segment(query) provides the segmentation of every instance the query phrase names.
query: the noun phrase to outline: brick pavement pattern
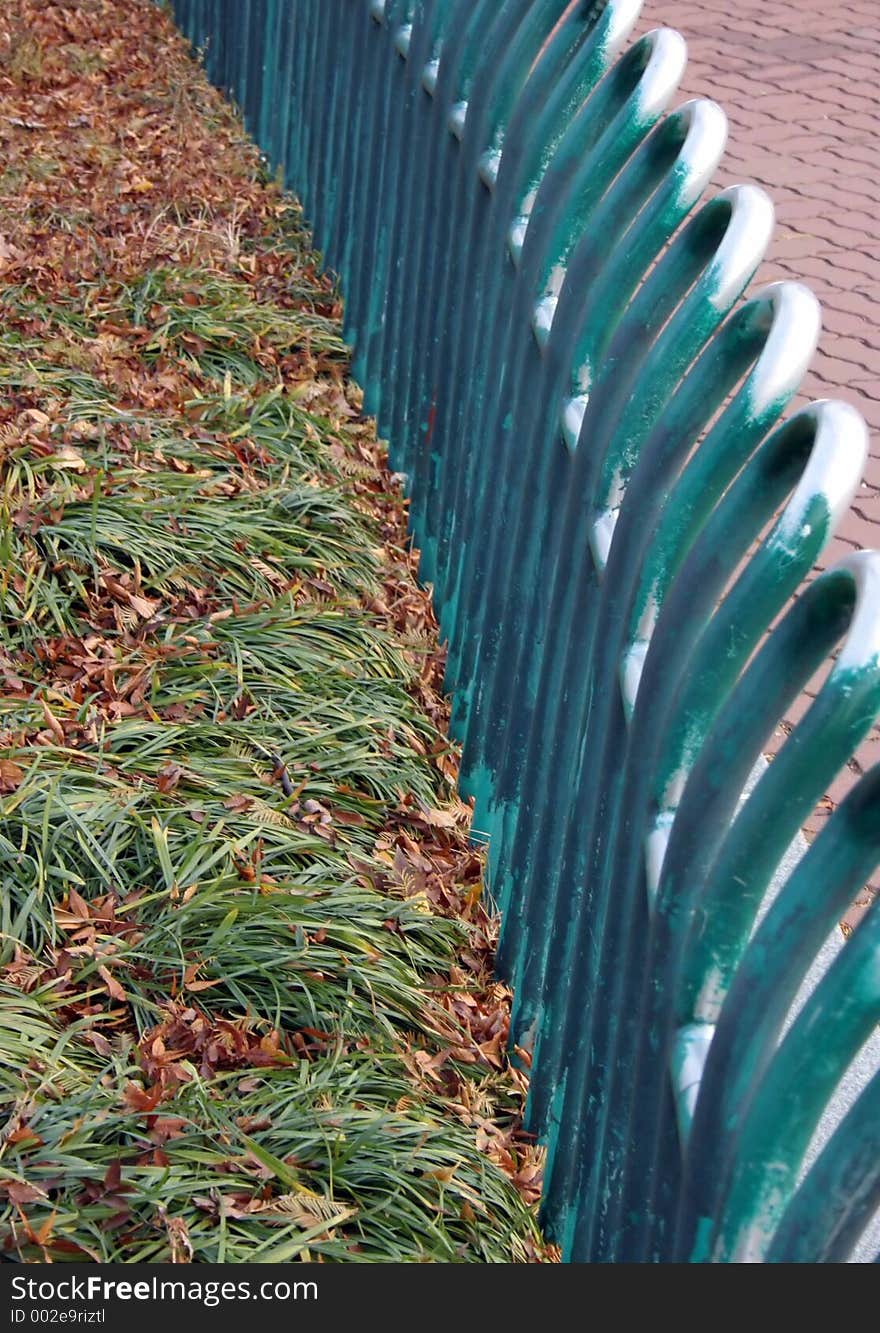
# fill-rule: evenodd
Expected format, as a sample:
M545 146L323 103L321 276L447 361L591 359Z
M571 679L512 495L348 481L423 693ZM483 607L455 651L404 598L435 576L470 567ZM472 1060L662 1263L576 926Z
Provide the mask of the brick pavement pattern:
M752 285L785 278L805 281L821 300L824 334L798 403L824 397L845 399L861 410L871 430L870 455L865 477L848 518L824 555L822 568L854 549L880 545L880 0L772 2L753 0L646 0L636 35L662 25L678 29L688 42L689 60L681 90L683 97L708 96L720 103L729 118L728 148L714 182L719 188L742 181L754 181L765 188L776 206L777 226L768 254ZM875 730L806 828L812 836L861 771L880 760L880 732ZM789 726L803 714L821 677L790 712ZM769 750L779 749L788 728L780 728Z

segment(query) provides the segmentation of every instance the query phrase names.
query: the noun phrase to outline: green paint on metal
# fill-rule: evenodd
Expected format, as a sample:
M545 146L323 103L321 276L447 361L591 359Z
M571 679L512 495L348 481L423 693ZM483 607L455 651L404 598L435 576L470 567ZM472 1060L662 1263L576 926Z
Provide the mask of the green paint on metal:
M783 421L818 337L818 308L805 288L783 283L737 305L770 241L773 208L755 187L734 187L698 206L725 145L724 113L704 100L669 111L685 64L682 38L661 28L624 49L639 0L175 0L177 18L303 205L319 250L340 278L355 371L407 486L413 536L447 642L454 733L463 741L462 790L475 798L474 839L488 839L489 888L503 912L498 964L515 988L512 1040L533 1052L528 1123L549 1145L542 1218L570 1261L842 1259L880 1196L876 1078L800 1186L796 1177L807 1139L862 1035L878 1017L876 908L852 939L780 1046L787 1010L824 937L880 857L880 774L868 773L791 874L757 932L753 922L789 839L880 710L880 571L874 556L842 563L789 603L827 544L857 485L866 447L864 424L845 404L819 403ZM844 645L815 703L743 804L748 775L791 698L842 639Z

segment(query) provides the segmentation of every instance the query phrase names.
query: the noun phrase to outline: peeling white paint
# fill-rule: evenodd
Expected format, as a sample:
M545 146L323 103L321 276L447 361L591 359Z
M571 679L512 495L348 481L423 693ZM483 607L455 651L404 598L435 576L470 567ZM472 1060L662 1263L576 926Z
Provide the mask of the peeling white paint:
M722 157L728 136L728 122L725 113L716 102L706 99L693 99L683 104L676 113L684 119L688 128L674 169L683 173L678 198L682 207L690 207L702 195Z
M641 639L633 643L623 657L620 669L620 679L624 708L628 721L632 718L635 708L637 696L646 657L650 646L649 641Z
M639 17L643 4L643 0L612 0L603 18L609 23L604 47L606 58L609 62L617 55L629 36Z
M674 810L668 810L661 813L656 819L653 827L646 838L644 852L645 856L646 884L649 903L652 908L657 896L662 870L675 816Z
M604 570L607 564L619 511L615 509L606 509L596 518L591 527L589 537L590 545L597 571L601 574Z
M676 1105L680 1137L683 1145L687 1142L692 1123L704 1067L715 1031L715 1025L704 1023L688 1023L677 1030L670 1058L670 1070Z
M563 438L569 450L573 452L577 447L590 396L585 393L568 399L563 408L560 425Z
M439 59L433 59L426 64L422 74L421 82L423 89L433 97L435 93L439 74L440 63Z
M880 552L874 551L860 551L837 562L831 571L847 570L855 581L856 605L847 635L829 677L829 681L845 672L862 670L877 661L880 654Z
M687 63L687 46L683 37L675 29L659 28L647 34L647 39L652 45L652 51L635 93L635 109L638 119L643 123L652 122L665 110L679 85Z
M508 236L508 248L515 265L519 269L524 244L530 217L526 214L520 214L511 225Z
M451 133L460 141L463 136L467 116L468 106L468 101L460 101L453 106L450 112L448 123L448 127Z
M494 190L498 175L501 159L501 151L497 149L490 149L483 154L480 160L478 168L480 176L483 182L490 190Z
M726 231L708 271L713 281L714 291L710 299L717 310L727 311L736 299L764 256L772 236L775 218L774 207L768 195L759 187L752 185L737 185L721 192L716 199L729 201L731 214Z
M833 400L819 400L796 415L812 417L815 423L815 440L805 469L768 542L793 555L800 539L807 538L812 530L805 517L819 496L823 499L829 512L829 536L847 513L859 486L867 458L869 442L867 427L861 415L847 403Z
M769 299L772 304L772 323L765 346L748 382L748 393L752 412L757 417L796 392L815 351L821 329L821 309L812 291L802 284L787 281L773 284L757 292L755 300Z
M554 294L548 294L537 305L534 312L532 322L535 335L539 345L543 348L547 343L558 303L558 296Z
M404 58L408 57L411 41L413 28L411 24L407 24L401 26L396 32L394 38L394 46L398 53Z

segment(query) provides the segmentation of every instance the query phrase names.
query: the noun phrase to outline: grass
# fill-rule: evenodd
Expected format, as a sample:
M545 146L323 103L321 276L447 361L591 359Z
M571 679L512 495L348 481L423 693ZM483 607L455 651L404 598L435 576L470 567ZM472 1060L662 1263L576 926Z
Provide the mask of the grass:
M44 1003L30 997L2 1044L3 1059L20 1060L33 1070L19 1106L40 1104L5 1161L4 1180L16 1200L9 1223L24 1253L49 1260L263 1262L318 1259L342 1261L483 1261L527 1259L529 1229L511 1208L510 1185L486 1159L466 1150L461 1129L449 1123L440 1102L415 1097L405 1068L367 1052L330 1054L319 1062L300 1061L287 1067L222 1073L205 1080L194 1071L175 1095L154 1109L140 1089L141 1068L121 1042L105 1058L71 1032L60 1038ZM59 1175L77 1187L59 1190ZM38 1155L46 1164L26 1167Z
M2 375L9 389L30 394L23 442L7 431L3 476L3 693L0 710L7 792L0 808L5 1023L0 1031L8 1130L0 1158L9 1249L20 1258L163 1261L179 1252L210 1263L301 1258L508 1261L537 1253L531 1212L509 1178L477 1145L483 1119L501 1140L516 1121L514 1088L495 1106L499 1076L454 1012L456 958L468 944L468 926L436 914L423 887L431 876L454 878L465 861L450 784L430 754L439 737L416 700L424 645L393 633L373 608L384 593L379 525L344 472L365 473L343 432L267 381L259 356L310 343L309 358L342 356L336 333L315 322L235 300L187 274L184 287L200 304L153 304L157 329L138 349L146 374L177 345L181 374L201 381L184 417L116 409L98 379L32 361L23 370L11 333ZM167 275L149 274L134 294L129 317L140 327L139 295L166 291ZM411 835L422 828L437 844L421 851Z
M82 76L83 136L53 126L51 97L0 185L0 233L14 242L0 292L0 1174L0 1246L13 1262L523 1262L547 1259L534 1219L541 1160L519 1126L525 1079L505 1058L508 995L491 977L492 923L480 898L480 859L469 845L439 688L442 671L428 601L414 582L403 511L347 373L335 294L315 273L297 211L260 177L255 156L151 3L70 10L63 34ZM69 76L52 43L54 12L13 0L16 23L6 58L14 95L24 99ZM116 126L133 117L122 184ZM27 166L42 160L67 164L54 175Z
M181 288L199 304L168 302L166 274L150 274L133 293L129 317L141 328L138 301L149 291L157 329L139 347L146 374L176 346L181 374L201 382L183 418L115 409L98 379L17 358L13 334L2 374L8 389L31 396L22 443L7 430L3 475L3 663L7 685L0 706L7 793L0 808L0 854L5 890L0 913L6 1018L0 1032L8 1129L0 1160L9 1248L20 1258L162 1261L181 1253L209 1262L320 1258L500 1261L534 1256L538 1242L530 1210L508 1176L477 1145L483 1120L501 1140L516 1121L514 1088L495 1106L499 1076L454 1012L456 956L468 945L468 926L436 914L423 887L430 875L455 876L466 855L460 833L422 852L407 831L449 829L457 819L450 785L430 755L438 734L416 700L424 644L395 635L373 608L383 593L378 524L344 474L366 472L339 429L266 380L262 347L283 354L308 343L310 360L342 356L335 329L249 304L188 273Z

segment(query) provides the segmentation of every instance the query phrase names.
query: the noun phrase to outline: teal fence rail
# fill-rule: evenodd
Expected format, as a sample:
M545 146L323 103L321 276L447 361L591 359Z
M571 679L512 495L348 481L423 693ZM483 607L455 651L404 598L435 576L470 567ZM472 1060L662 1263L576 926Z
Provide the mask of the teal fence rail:
M542 1220L567 1259L585 1261L835 1261L845 1257L880 1202L880 1078L870 1082L804 1178L803 1156L830 1099L880 1017L880 908L869 912L791 1022L791 1005L830 931L880 859L880 768L865 775L794 868L780 870L804 820L871 726L880 705L880 555L862 552L802 586L858 485L868 443L860 415L842 402L822 401L784 417L814 350L821 320L813 294L795 282L744 294L773 234L772 203L751 185L704 196L725 145L726 117L710 100L672 107L687 54L682 37L663 28L629 43L640 4L626 0L176 0L177 19L302 203L328 267L339 273L356 372L410 496L412 530L448 644L448 680L475 829L488 836L490 885L504 914L498 966L514 987L513 1043L531 1055L530 1127L549 1145ZM767 736L829 655L832 664L815 701L770 766L760 764Z

